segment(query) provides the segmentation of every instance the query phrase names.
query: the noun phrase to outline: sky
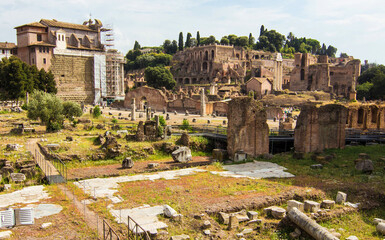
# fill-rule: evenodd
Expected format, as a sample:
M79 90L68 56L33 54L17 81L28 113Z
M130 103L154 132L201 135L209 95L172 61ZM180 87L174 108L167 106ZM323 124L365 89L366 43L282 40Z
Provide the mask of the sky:
M269 30L273 29L285 35L291 32L297 37L313 38L327 45L332 45L338 49L337 55L343 52L356 58L374 63L385 64L385 52L384 48L385 38L385 0L250 0L239 0L235 1L225 0L91 0L0 0L0 42L16 42L16 35L14 27L28 23L37 22L41 19L55 19L61 21L81 24L91 17L101 20L104 25L110 25L114 28L115 40L115 48L124 54L133 47L135 40L139 42L141 46L161 46L165 39L178 40L179 32L184 32L184 39L189 31L194 38L198 30L201 37L212 35L220 40L222 36L233 34L240 36L248 36L250 32L258 39L261 24Z

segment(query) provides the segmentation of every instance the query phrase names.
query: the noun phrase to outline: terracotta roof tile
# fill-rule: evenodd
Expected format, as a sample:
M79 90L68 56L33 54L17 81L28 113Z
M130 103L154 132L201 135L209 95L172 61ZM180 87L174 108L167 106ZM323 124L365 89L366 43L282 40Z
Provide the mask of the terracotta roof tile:
M29 46L46 46L51 47L55 47L57 46L46 42L40 41L39 42L35 42L28 45Z
M40 23L48 26L51 27L65 28L81 30L87 31L91 31L96 32L96 30L90 28L89 26L85 25L69 23L59 21L55 20L41 19Z
M28 26L37 27L45 28L46 26L38 22L35 22L31 23L25 24L14 28L16 29L22 27Z
M16 44L12 43L4 42L0 42L0 49L12 49L16 47Z

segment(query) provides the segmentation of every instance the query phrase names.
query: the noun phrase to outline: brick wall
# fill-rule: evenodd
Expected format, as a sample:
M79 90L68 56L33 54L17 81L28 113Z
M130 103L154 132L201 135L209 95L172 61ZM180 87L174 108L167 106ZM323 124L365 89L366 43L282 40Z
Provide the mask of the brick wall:
M87 104L92 104L94 100L95 96L94 91L94 83L93 68L94 62L93 57L71 56L59 55L55 55L52 59L51 71L54 74L58 90L58 96L64 100L69 100L79 102L83 102Z

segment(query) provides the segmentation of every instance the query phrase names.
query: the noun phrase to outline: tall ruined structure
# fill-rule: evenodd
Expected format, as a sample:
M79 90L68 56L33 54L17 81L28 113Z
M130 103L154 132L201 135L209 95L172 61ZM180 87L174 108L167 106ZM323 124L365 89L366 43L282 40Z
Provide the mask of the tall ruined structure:
M291 63L284 64L280 53L274 53L252 50L248 50L240 47L212 44L214 45L199 46L185 49L184 51L177 52L174 56L171 71L178 85L198 84L223 83L244 83L244 78L248 75L251 77L268 77L273 82L273 90L282 90L284 72L289 72L282 70L288 68L291 70L292 60L284 60Z
M345 130L347 119L348 109L342 105L336 104L330 104L318 107L314 105L306 105L302 107L301 112L297 120L297 121L294 133L294 147L296 152L317 152L325 150L323 149L336 148L344 148L345 144Z
M330 58L326 55L314 56L309 53L295 53L295 66L290 75L290 90L295 91L311 91L320 90L334 94L349 99L355 99L356 95L356 81L361 72L361 65L360 60L351 58Z
M96 19L87 21L82 24L75 24L54 20L43 19L38 22L31 23L19 26L15 28L17 33L18 57L27 64L34 65L39 69L51 70L54 75L58 90L57 95L63 99L87 103L99 103L103 98L110 97L114 98L119 97L123 98L124 94L124 77L123 68L124 60L123 55L115 51L106 51L101 41L101 32L104 31L101 21Z
M243 150L248 156L255 157L269 152L269 128L266 122L267 120L267 116L264 108L262 104L249 97L238 97L240 98L235 98L229 102L228 111L228 120L227 141L228 145L227 148L230 158L232 159L237 151Z

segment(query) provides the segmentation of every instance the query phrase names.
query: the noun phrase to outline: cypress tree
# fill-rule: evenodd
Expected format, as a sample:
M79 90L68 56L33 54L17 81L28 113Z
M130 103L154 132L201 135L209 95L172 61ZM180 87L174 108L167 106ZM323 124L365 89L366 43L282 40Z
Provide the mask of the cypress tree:
M192 36L191 33L187 33L187 35L185 45L186 49L187 47L191 47L191 43L190 40Z
M197 37L196 38L197 42L197 46L200 46L200 34L198 30L197 32Z
M179 51L183 51L183 45L184 47L183 38L183 33L181 32L180 31L178 45L178 49Z

